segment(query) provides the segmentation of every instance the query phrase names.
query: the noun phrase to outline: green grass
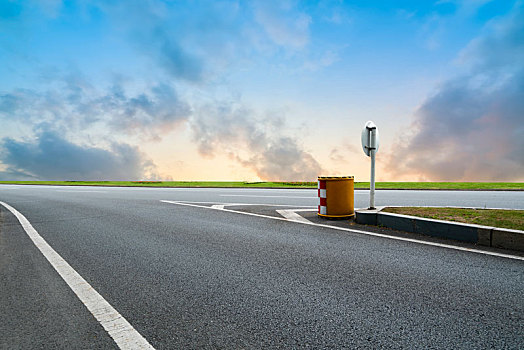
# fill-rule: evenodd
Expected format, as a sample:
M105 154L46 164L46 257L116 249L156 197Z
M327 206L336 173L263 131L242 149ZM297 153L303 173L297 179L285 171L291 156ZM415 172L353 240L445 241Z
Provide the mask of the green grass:
M251 182L209 181L0 181L0 184L46 185L89 186L112 186L135 187L190 187L237 188L312 188L317 188L317 182Z
M410 189L433 190L524 190L524 183L512 182L376 182L376 189ZM360 187L365 188L369 188L369 182L361 182L354 185Z
M387 207L383 211L394 213L421 217L441 220L452 221L488 226L512 229L520 230L524 230L524 210L481 209L446 208L411 207Z
M136 187L140 186L155 187L233 187L260 188L317 188L317 182L248 182L192 181L0 181L0 184L25 184L48 185L75 185L80 186L84 185L97 186L121 186ZM492 182L491 183L485 182L376 182L376 189L397 189L442 190L524 190L524 183ZM355 182L355 189L369 189L369 182Z

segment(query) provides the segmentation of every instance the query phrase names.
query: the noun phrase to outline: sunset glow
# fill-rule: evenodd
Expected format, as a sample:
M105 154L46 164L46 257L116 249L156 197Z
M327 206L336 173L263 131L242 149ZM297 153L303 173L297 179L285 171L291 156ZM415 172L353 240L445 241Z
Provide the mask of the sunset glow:
M319 175L354 175L357 181L369 181L369 160L360 147L360 133L366 121L373 120L380 130L380 150L377 156L377 181L524 181L524 6L522 1L248 1L7 1L0 3L0 180L133 180L137 179L176 180L267 180L312 181Z

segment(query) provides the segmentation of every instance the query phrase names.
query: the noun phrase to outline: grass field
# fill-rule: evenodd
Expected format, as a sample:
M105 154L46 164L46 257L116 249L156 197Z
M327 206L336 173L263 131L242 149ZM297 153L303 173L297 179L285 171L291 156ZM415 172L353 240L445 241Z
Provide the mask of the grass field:
M409 189L432 190L524 190L524 183L498 182L376 182L376 189ZM369 188L369 182L361 182L355 184L355 188Z
M212 187L219 188L221 187L228 188L314 188L318 187L316 182L230 182L208 181L0 181L0 184L25 184L48 185L98 186L157 187ZM517 190L521 191L524 190L524 183L492 182L376 182L376 189L403 189L432 190ZM355 189L369 189L369 182L355 182Z
M421 217L442 220L451 221L511 229L524 230L524 210L481 209L444 208L412 207L389 207L382 210L388 212Z
M213 181L0 181L0 184L25 184L48 185L86 186L112 186L135 187L194 187L227 188L242 188L246 187L263 188L317 188L317 182L247 182Z

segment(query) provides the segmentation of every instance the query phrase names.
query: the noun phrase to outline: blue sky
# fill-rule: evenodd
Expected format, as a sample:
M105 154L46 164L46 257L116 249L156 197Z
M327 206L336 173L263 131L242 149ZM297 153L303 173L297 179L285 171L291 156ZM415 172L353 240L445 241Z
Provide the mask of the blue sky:
M0 8L0 179L64 179L289 180L313 180L318 175L355 175L357 180L367 181L369 161L360 148L360 131L368 119L377 123L381 136L377 180L524 181L524 7L521 1L119 1L0 1Z

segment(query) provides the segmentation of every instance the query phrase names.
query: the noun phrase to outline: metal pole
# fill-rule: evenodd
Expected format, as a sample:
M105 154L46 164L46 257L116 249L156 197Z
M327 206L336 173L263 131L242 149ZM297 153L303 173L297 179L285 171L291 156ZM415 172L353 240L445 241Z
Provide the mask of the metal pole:
M369 130L370 136L369 134L370 144L371 169L370 184L370 205L369 209L375 209L375 164L376 142L376 128L373 128Z
M375 149L371 149L370 151L371 161L371 169L370 188L370 208L368 209L375 209Z

